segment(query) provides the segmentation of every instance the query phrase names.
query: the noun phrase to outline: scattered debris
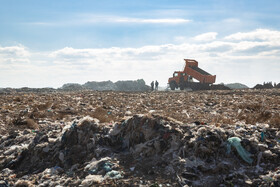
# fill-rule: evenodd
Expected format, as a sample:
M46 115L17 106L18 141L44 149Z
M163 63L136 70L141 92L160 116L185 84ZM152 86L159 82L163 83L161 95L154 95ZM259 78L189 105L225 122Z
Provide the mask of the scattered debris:
M0 96L0 135L0 186L152 186L272 186L279 186L280 176L280 135L279 131L280 123L280 90L274 89L267 90L236 90L214 91L194 92L158 92L148 93L102 92L84 91L80 92L24 93L11 93Z

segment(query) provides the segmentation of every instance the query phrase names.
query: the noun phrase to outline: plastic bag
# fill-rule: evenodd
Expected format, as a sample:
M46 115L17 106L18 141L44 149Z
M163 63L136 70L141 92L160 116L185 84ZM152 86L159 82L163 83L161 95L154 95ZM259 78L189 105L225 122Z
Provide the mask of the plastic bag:
M230 137L232 138L228 138L227 153L229 154L231 150L231 146L234 146L236 149L238 153L244 161L245 161L250 164L252 164L253 160L250 158L251 154L243 148L240 142L241 142L241 139L237 137Z

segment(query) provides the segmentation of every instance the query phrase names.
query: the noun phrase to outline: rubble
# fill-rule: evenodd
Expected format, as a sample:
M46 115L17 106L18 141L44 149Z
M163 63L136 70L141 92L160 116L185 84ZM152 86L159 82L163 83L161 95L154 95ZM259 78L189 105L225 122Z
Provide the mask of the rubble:
M236 90L185 92L100 92L90 91L68 92L34 93L11 93L0 96L0 148L0 186L152 186L279 186L280 176L280 115L280 90L274 89L266 90Z

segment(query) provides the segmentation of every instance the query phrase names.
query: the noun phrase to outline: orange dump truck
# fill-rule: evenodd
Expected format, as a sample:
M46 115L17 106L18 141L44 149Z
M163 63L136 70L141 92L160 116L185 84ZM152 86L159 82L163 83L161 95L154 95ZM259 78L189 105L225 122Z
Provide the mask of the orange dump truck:
M168 83L171 89L171 90L175 90L175 88L179 88L182 90L186 88L190 88L193 90L205 90L210 89L211 84L215 83L216 77L216 75L212 75L198 67L198 63L196 60L188 59L184 59L185 61L185 66L183 71L176 71L173 73L173 77L169 78ZM195 82L194 83L193 78L197 80L200 82Z

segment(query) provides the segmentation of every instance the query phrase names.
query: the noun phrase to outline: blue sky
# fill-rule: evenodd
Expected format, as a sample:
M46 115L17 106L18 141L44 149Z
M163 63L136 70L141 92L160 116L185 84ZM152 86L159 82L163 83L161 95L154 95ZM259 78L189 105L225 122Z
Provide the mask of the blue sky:
M280 1L240 0L187 1L183 0L179 1L151 0L132 1L124 0L120 1L110 0L99 1L91 0L62 0L58 1L12 0L6 1L0 0L0 87L59 87L68 82L84 83L88 81L116 80L132 80L143 78L148 84L153 80L159 80L161 86L165 86L168 79L175 70L181 70L184 64L183 58L192 58L198 60L200 67L213 74L217 75L217 83L223 83L239 82L252 86L265 81L280 82L280 54Z

